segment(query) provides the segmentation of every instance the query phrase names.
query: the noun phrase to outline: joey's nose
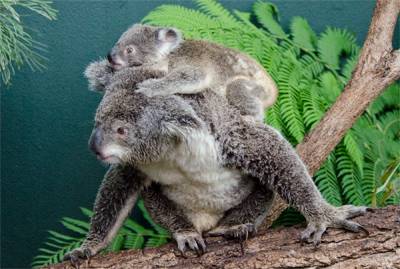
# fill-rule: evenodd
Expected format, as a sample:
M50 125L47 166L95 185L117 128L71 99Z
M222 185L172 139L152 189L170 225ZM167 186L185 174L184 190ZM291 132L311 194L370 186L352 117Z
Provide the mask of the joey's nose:
M95 153L97 155L101 156L101 151L100 151L102 140L102 130L98 128L97 128L93 130L89 140L89 149Z

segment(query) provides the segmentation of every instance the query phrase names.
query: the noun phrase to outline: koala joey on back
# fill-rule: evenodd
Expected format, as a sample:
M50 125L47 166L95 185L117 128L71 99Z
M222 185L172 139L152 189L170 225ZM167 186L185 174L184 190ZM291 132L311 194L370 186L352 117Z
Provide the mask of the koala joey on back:
M138 84L138 91L148 96L163 95L170 95L175 93L190 94L209 88L226 97L231 105L235 106L240 110L242 115L250 116L259 121L263 121L265 108L271 106L275 101L278 91L274 82L261 65L243 53L214 43L198 40L183 40L182 35L179 30L172 28L165 28L136 24L125 31L107 56L110 67L115 70L146 68L166 73L163 77L156 79L150 79ZM128 71L125 75L133 74ZM101 86L96 88L101 90Z
M347 219L364 213L367 208L348 205L336 208L325 201L314 184L304 165L292 147L275 129L260 123L243 119L238 110L230 105L225 98L211 90L205 90L196 94L173 95L149 97L137 91L135 85L142 79L157 78L158 74L140 71L137 80L127 81L133 87L117 86L107 89L96 112L94 128L88 145L99 159L111 165L104 178L96 198L90 230L82 246L68 253L64 258L77 265L80 258L89 258L97 253L111 241L135 203L139 195L143 197L146 207L154 220L169 230L182 252L187 248L200 252L205 250L204 235L221 235L245 240L249 234L253 234L268 212L268 207L273 195L278 195L304 215L308 224L301 236L302 240L319 244L322 235L328 227L344 228L356 232L365 230L362 226Z

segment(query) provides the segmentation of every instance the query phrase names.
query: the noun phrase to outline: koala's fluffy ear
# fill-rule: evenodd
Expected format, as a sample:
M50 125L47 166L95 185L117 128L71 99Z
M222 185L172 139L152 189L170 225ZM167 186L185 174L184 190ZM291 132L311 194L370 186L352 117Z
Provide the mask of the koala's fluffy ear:
M107 60L103 59L98 61L93 62L88 65L84 72L84 76L88 79L89 85L89 89L93 91L101 92L102 94L105 90L107 84L108 85L111 77L112 75L112 68Z
M180 31L174 28L159 28L156 33L157 40L159 44L159 49L162 54L167 54L169 53L179 46L182 41L182 35Z

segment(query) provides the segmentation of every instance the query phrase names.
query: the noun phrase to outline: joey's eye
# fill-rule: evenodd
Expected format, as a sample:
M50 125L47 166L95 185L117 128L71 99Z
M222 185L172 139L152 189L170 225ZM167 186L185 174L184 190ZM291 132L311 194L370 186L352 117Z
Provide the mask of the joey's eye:
M134 52L134 49L131 47L127 47L126 51L129 55L130 54Z
M117 133L121 135L124 135L126 132L124 128L123 127L119 127L117 130Z

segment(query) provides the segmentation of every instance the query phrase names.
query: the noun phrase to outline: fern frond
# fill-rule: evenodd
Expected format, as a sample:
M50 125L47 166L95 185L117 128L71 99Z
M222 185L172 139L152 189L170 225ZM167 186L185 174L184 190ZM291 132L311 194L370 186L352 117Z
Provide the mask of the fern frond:
M316 174L314 178L315 182L324 198L332 205L339 206L343 204L341 194L341 188L338 179L336 175L335 166L335 158L334 153L331 153L325 162L320 169Z
M262 1L258 0L260 1L255 2L253 6L253 10L256 17L259 23L266 29L270 32L278 37L285 38L286 34L281 27L278 22L279 18L279 13L278 8L274 5L273 4Z
M330 105L334 103L336 99L339 95L343 87L343 85L338 80L332 72L328 71L326 71L320 75L319 82L320 80L320 94L325 98L326 102L326 104Z
M142 22L155 25L159 25L176 27L183 31L186 37L191 38L198 38L195 29L200 28L219 28L223 25L218 21L207 15L201 12L191 9L176 5L163 5L158 7L142 19Z
M197 0L195 1L199 9L199 10L211 17L216 19L219 21L227 28L233 27L234 28L239 28L243 25L226 9L219 3L217 1L213 0Z
M349 56L353 55L358 52L358 48L356 45L356 40L353 34L346 30L342 29L328 27L321 35L320 39L318 41L318 51L322 61L335 70L339 70L340 66L340 57L343 53Z
M350 157L355 164L357 164L358 168L362 170L363 168L363 154L360 148L355 139L355 137L352 130L350 129L345 135L343 139L343 143L345 146L347 152Z
M336 168L338 172L338 177L342 187L343 193L346 203L350 203L356 205L361 205L366 204L365 201L361 183L362 177L361 172L356 164L352 161L342 141L337 147L335 151L336 159Z
M308 23L307 20L301 17L294 17L290 25L291 33L294 42L300 47L305 50L309 51L313 51L316 49L317 41L317 36Z
M299 67L295 65L289 61L285 61L279 69L279 74L277 83L280 90L279 100L280 104L280 113L283 121L287 127L287 129L292 137L299 143L304 137L305 131L304 121L301 114L300 93L297 87L299 83L300 77Z
M323 116L326 109L324 102L318 93L317 95L318 89L318 85L313 81L312 84L308 84L305 88L301 90L301 97L303 105L303 117L305 126L307 129L307 131L311 130L320 120Z

